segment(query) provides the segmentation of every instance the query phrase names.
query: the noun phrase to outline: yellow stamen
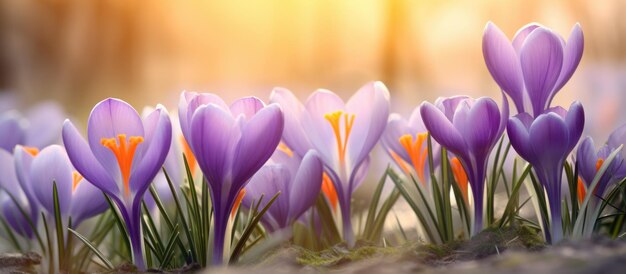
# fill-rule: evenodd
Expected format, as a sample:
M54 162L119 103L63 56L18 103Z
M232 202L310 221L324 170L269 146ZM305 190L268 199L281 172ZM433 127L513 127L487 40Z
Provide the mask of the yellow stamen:
M586 195L586 188L581 177L578 178L577 191L577 197L580 205L582 205L583 202Z
M183 152L187 160L191 174L195 174L196 167L197 165L197 161L188 143L184 137L185 136L180 136L180 141L183 147Z
M344 163L348 139L350 135L352 127L354 123L355 115L353 114L344 113L344 112L340 110L324 115L325 119L329 121L334 132L337 144L338 152L340 163ZM345 134L342 139L341 132L341 119L342 115L344 118L344 125L345 129L344 132Z
M469 203L468 196L468 178L460 161L457 157L453 157L450 161L450 164L453 175L458 185L461 190L463 197L466 203Z
M75 191L77 187L84 177L79 173L76 171L74 171L72 175L73 184L72 185L72 191Z
M279 150L283 152L289 156L290 157L294 156L293 155L293 151L285 144L286 143L280 142L277 148Z
M118 162L119 167L122 175L124 186L124 192L126 196L130 195L130 175L134 154L138 145L144 141L144 138L140 136L131 136L127 142L126 134L119 134L117 137L119 145L115 138L101 138L101 144L105 147L111 150L114 154Z
M338 196L335 188L331 179L327 174L326 172L323 173L322 184L322 191L327 198L330 203L331 207L334 209L336 209L338 201Z
M410 158L419 180L425 185L426 183L424 171L425 166L428 153L428 148L426 147L422 148L427 137L427 133L420 133L416 135L415 143L413 140L413 136L409 134L404 135L399 138L399 142L407 152Z
M231 217L232 219L235 215L244 197L246 192L245 188L243 189L241 189L241 190L236 198L233 208L231 212Z
M35 147L30 147L22 146L23 150L33 156L37 156L39 152L39 149Z

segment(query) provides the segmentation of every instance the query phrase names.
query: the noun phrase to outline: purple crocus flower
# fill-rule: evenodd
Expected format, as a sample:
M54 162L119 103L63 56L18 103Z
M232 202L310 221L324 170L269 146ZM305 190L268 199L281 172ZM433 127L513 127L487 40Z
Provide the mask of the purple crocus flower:
M314 150L309 150L302 159L296 154L290 154L277 150L270 160L251 178L246 188L246 194L243 199L242 204L249 207L263 195L263 199L260 208L264 207L272 196L281 191L281 194L272 205L263 217L262 220L267 230L272 231L287 228L315 203L321 189L323 167L318 155Z
M345 103L340 97L328 90L319 90L310 95L303 106L292 93L285 89L275 89L271 96L271 101L279 103L284 108L286 120L285 132L283 136L285 142L293 151L302 156L311 148L316 150L325 166L325 172L332 181L338 196L343 224L343 236L350 247L354 246L355 240L351 219L351 202L352 194L364 179L369 166L369 154L380 138L385 128L389 114L389 92L382 82L371 82L362 87Z
M562 170L565 159L576 145L582 133L584 125L584 111L582 105L578 102L574 102L567 111L561 107L554 107L533 119L528 113L521 113L509 119L507 130L511 145L521 157L531 164L538 179L545 189L550 206L551 216L550 231L546 231L546 241L556 243L562 239L561 206L561 192Z
M163 164L171 143L171 123L167 112L164 107L159 106L142 121L137 111L125 102L118 99L109 98L97 104L92 111L88 120L87 135L88 139L83 138L74 125L67 119L64 125L62 135L67 152L72 164L85 179L108 195L116 203L125 222L132 247L133 261L140 270L145 268L142 250L141 211L142 197L157 173Z
M20 208L25 211L35 227L36 227L39 219L39 204L30 191L26 193L18 176L18 168L20 173L22 165L16 163L17 159L13 155L6 151L0 149L0 175L0 189L2 214L14 231L27 238L31 239L34 235L32 228L28 221L20 210ZM11 196L16 199L14 201Z
M503 94L503 105L501 113L498 106L494 100L485 97L474 99L464 96L437 99L435 106L425 101L421 106L421 114L425 125L431 135L439 144L458 156L468 178L472 190L474 205L474 225L472 231L472 236L481 231L483 227L483 202L484 186L489 156L493 148L501 137L508 117L508 103Z
M427 130L422 120L420 109L418 106L414 110L408 120L397 114L391 114L384 133L381 138L381 143L385 151L389 154L392 159L403 171L407 175L414 175L419 181L425 185L430 181L429 166L428 161ZM440 161L438 159L440 156L439 149L439 144L433 142L433 154L435 164Z
M598 170L610 154L621 145L626 143L626 125L623 125L612 132L607 143L601 147L596 151L592 137L586 137L578 147L576 157L576 162L578 166L580 180L579 183L579 198L587 190L595 177ZM608 188L626 176L626 166L623 162L624 158L624 153L619 153L611 163L598 183L593 191L595 196L600 198L591 200L596 203L603 197Z
M483 37L483 53L486 65L492 76L502 90L511 97L519 113L525 112L536 118L550 107L550 103L558 91L565 85L572 75L580 62L584 46L583 34L579 24L574 25L567 42L560 36L549 29L538 24L532 23L521 28L511 42L497 26L489 22L485 29Z
M249 180L263 165L272 155L279 143L285 122L279 105L273 104L267 106L259 99L252 97L239 99L229 106L216 95L204 93L182 92L179 108L179 116L181 128L200 167L209 184L214 213L213 264L223 264L224 243L226 230L231 211L240 192Z
M54 216L53 183L56 183L59 202L59 207L61 216L64 223L64 227L68 225L69 218L72 217L72 228L79 226L82 221L99 214L108 209L108 205L101 191L88 182L75 170L70 161L64 148L58 145L53 145L43 149L32 161L31 167L29 173L31 185L32 183L34 193L43 208L47 211L50 216Z
M27 111L24 116L15 110L11 110L0 113L0 148L13 153L13 149L17 144L40 149L44 147L58 142L61 131L61 126L64 119L65 115L62 109L58 104L51 102L45 102L34 106Z

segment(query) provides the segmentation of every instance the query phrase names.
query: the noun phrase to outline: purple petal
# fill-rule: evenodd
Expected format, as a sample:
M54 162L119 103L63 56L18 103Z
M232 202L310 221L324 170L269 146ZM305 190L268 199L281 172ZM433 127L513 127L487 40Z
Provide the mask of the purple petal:
M121 182L122 180L119 164L113 152L101 144L102 139L117 138L119 134L124 134L129 138L132 136L145 136L142 122L140 117L134 108L125 102L118 99L109 98L97 104L92 111L88 120L88 129L87 127L89 145L95 157L109 174L111 174L116 181Z
M599 157L596 155L594 143L591 137L586 137L581 143L578 147L576 157L576 162L578 167L580 178L581 176L588 188L596 174L596 163Z
M218 106L213 104L202 106L196 110L191 122L191 132L190 145L199 165L211 186L219 189L224 181L226 173L230 168L232 161L232 154L234 150L234 146L239 139L241 134L236 126L234 118L225 110Z
M133 161L136 166L131 173L130 178L130 188L138 197L142 196L145 191L163 165L172 141L172 128L168 113L163 106L158 106L156 110L146 118L145 130L146 132L146 140L143 145L144 147L144 156L135 156L135 158L142 157L140 161Z
M235 101L230 107L230 110L233 116L236 117L240 115L244 115L245 119L248 120L266 105L259 99L255 97L245 97Z
M29 110L26 116L28 123L28 127L26 131L25 140L23 144L34 147L41 148L49 145L58 143L60 140L62 124L65 119L66 115L60 105L54 102L46 102L37 105Z
M419 106L413 110L408 120L408 124L415 132L412 133L418 133L427 132L425 125L424 125Z
M382 135L387 123L389 112L389 92L382 82L372 82L365 85L354 94L346 104L346 109L349 114L355 115L352 131L347 142L347 153L352 165L357 166L367 157Z
M440 110L428 102L424 102L420 107L423 120L426 127L434 139L440 144L456 154L465 154L466 147L464 139L459 132Z
M180 98L178 110L179 112L179 120L181 128L183 134L189 143L191 134L189 129L192 122L192 118L195 112L199 107L203 105L214 104L225 110L229 109L228 105L218 96L214 94L206 93L200 93L183 91Z
M469 150L472 150L476 157L487 157L492 148L501 136L501 131L499 131L501 118L497 104L490 98L483 97L477 100L467 115L467 121L465 131L461 131L458 126L460 132L465 138ZM455 114L455 126L456 124L456 117L460 114Z
M285 125L283 133L283 139L287 146L300 156L304 155L312 146L308 134L306 134L302 125L302 118L305 113L305 109L301 102L288 90L283 88L275 88L270 96L270 102L279 104L284 113Z
M109 206L101 190L93 186L94 185L83 179L78 184L74 190L72 196L72 200L71 213L73 225L77 226L84 220L100 214L108 209Z
M0 188L10 193L15 197L19 197L22 193L16 172L15 164L13 155L8 152L4 150L0 150L0 172L1 176L0 184Z
M489 21L485 29L483 37L483 54L487 68L498 85L511 97L517 108L518 112L522 112L524 108L524 94L523 96L524 89L522 76L522 70L520 64L519 58L513 47L504 33L496 26Z
M357 189L364 181L367 175L369 169L370 163L370 157L368 156L362 161L360 165L356 167L353 171L350 179L349 188L347 192L345 192L349 195Z
M12 152L15 146L24 142L25 136L24 130L20 124L20 118L16 113L12 112L0 115L0 148L6 150L4 151Z
M282 112L280 108L277 104L272 104L261 110L246 123L242 129L241 138L234 153L233 170L233 183L242 185L268 160L275 150L279 143L283 132L284 124L284 120Z
M563 62L563 51L559 37L547 29L541 27L534 30L525 41L520 52L520 57L525 86L531 101L533 109L533 115L536 117L548 107L548 101L554 88L560 73Z
M523 27L518 30L514 37L512 41L512 45L518 55L521 50L522 46L529 34L534 30L539 27L541 27L542 26L536 23L530 23Z
M92 152L84 138L80 134L72 123L67 119L64 124L62 132L63 142L70 160L77 171L91 183L108 194L113 195L119 195L121 192L117 184L96 158Z
M1 205L2 215L6 220L9 225L17 233L30 239L32 239L34 235L31 227L27 220L22 213L19 208L12 199L7 197L3 200ZM29 210L28 202L20 205L24 210Z
M387 125L385 131L381 137L381 143L385 149L387 153L392 152L401 157L404 161L409 162L411 160L407 152L399 142L400 137L406 134L414 134L408 127L406 121L399 116L391 115Z
M15 172L17 176L20 185L25 194L29 201L32 201L36 200L34 192L35 187L31 181L30 171L34 156L29 153L25 150L23 146L18 145L15 149L13 154L15 165Z
M532 164L536 166L539 165L541 168L555 172L560 168L559 166L566 157L569 152L569 131L563 119L556 114L552 113L548 113L538 116L529 129L529 141L533 152L537 157L538 162Z
M568 150L572 150L576 145L582 134L584 127L584 123L585 119L584 114L584 110L580 102L576 101L570 107L565 118L565 122L569 131L569 146Z
M553 92L552 97L564 86L571 77L576 69L582 57L583 52L584 48L584 40L583 33L581 29L580 24L576 23L573 27L567 42L563 50L563 66Z
M307 210L314 205L321 189L323 167L318 155L314 150L309 150L301 161L300 167L292 180L292 184L289 195L289 213L288 215L290 220L295 220Z
M623 144L626 144L626 124L623 125L617 128L610 134L608 139L607 144L610 148L616 148ZM623 149L621 154L626 157L626 151Z
M44 149L33 159L30 171L29 173L33 187L34 193L41 205L47 210L49 214L54 214L53 184L56 183L58 195L60 212L62 216L68 216L70 210L72 194L73 180L72 174L73 169L69 160L63 148L57 145L52 145Z
M531 117L526 113L522 113L510 118L507 127L507 132L510 142L512 146L518 154L528 162L535 163L537 157L535 156L534 152L531 147L529 134L528 131L532 121L525 121L529 119L523 117Z
M305 132L309 134L309 139L314 148L318 151L323 162L330 166L335 166L338 161L338 145L336 141L335 134L329 122L325 117L326 114L332 113L338 111L345 111L345 106L341 98L330 91L326 90L318 90L309 96L305 104L308 115L303 116L302 124Z
M455 113L459 104L464 101L471 98L467 96L459 95L461 96L445 97L439 97L435 102L435 106L443 112L446 118L450 121L452 121Z
M250 180L250 182L245 186L246 191L242 203L247 207L251 207L253 202L258 203L262 195L263 199L259 207L263 208L276 193L281 192L281 193L269 209L267 215L262 217L274 228L286 227L288 221L290 208L290 201L291 187L290 183L295 174L291 174L288 169L281 164L271 164L262 167Z

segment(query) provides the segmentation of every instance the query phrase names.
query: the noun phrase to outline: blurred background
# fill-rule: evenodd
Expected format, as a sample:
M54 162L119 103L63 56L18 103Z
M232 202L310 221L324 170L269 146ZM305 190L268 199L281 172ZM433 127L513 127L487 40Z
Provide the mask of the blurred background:
M383 80L391 90L394 110L406 115L422 101L458 94L477 96L498 96L499 89L490 76L484 64L481 47L482 32L486 22L492 21L511 37L523 25L535 21L554 29L566 38L573 24L580 21L585 35L585 51L578 71L556 98L555 104L568 106L572 100L582 100L588 113L587 132L603 140L612 128L626 121L626 114L620 108L626 98L626 23L626 0L521 0L511 1L489 0L442 0L436 1L384 0L241 0L219 1L194 0L180 1L152 0L0 0L0 90L16 93L25 106L44 100L56 100L62 103L69 114L84 122L87 113L95 103L107 97L119 97L138 107L161 103L174 110L181 90L212 91L231 101L239 96L256 95L266 100L272 88L278 86L289 88L303 99L316 88L328 88L347 97L367 81Z

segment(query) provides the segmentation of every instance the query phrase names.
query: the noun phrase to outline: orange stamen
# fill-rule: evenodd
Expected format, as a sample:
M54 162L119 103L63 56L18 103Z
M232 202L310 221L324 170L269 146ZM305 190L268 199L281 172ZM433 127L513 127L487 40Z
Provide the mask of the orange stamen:
M293 157L293 152L285 143L281 142L280 142L277 148L279 150L283 152L289 156L289 157Z
M245 188L243 189L241 189L237 196L232 209L231 214L231 218L233 218L238 210L239 207L244 197L246 192Z
M74 171L72 175L73 184L72 185L72 191L75 191L77 187L84 177L79 173L76 171Z
M604 159L600 158L599 158L596 163L596 172L599 171L599 170L603 164L604 163Z
M462 193L464 199L466 203L469 203L468 196L468 178L460 161L457 157L453 157L450 161L450 164L453 175Z
M28 147L22 146L23 150L33 156L37 156L39 152L39 149L35 147Z
M428 148L426 147L422 148L427 137L427 133L420 133L416 135L415 143L413 140L413 136L409 134L402 135L399 139L400 143L408 153L419 180L425 185L426 183L424 171L425 166L428 153Z
M197 161L188 143L184 137L185 136L180 136L180 141L183 147L183 152L187 160L191 174L195 174L196 167L197 165Z
M344 113L344 112L340 110L324 115L325 119L329 121L334 132L337 144L338 152L340 163L344 163L348 139L350 135L352 127L354 123L355 115L353 114ZM344 132L345 134L342 139L341 132L341 119L342 115L344 118L344 125L345 129Z
M140 136L131 136L128 141L125 134L119 134L117 137L119 145L115 138L101 138L101 144L112 151L117 159L121 174L122 174L125 195L130 195L130 175L132 163L135 151L138 145L144 141L144 138Z
M338 201L338 196L336 190L330 177L324 171L323 175L322 186L322 191L327 198L331 205L333 209L336 209Z
M410 174L410 170L408 165L407 164L400 156L390 149L389 152L392 158L396 163L402 169L404 173L408 175Z
M579 176L578 180L577 189L577 196L580 206L584 201L584 199L586 195L586 188L584 184L582 179Z

